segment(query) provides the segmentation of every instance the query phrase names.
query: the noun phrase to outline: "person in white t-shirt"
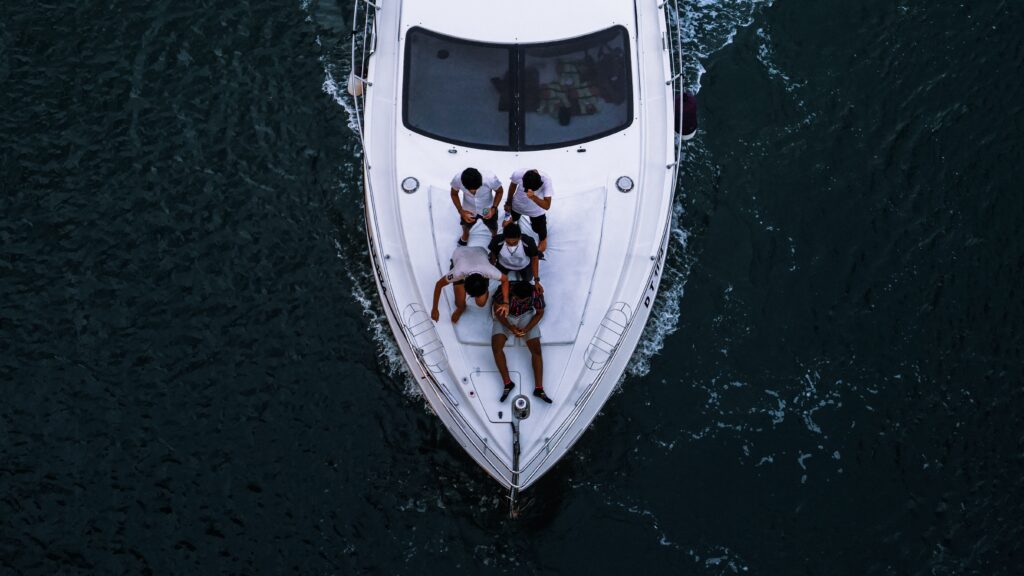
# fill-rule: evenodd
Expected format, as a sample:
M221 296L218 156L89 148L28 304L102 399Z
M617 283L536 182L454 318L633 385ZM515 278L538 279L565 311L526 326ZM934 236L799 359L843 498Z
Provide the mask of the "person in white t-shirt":
M509 196L504 209L511 214L511 222L518 222L523 215L529 218L531 227L538 236L538 249L541 254L545 252L547 245L547 233L546 212L550 209L553 192L553 185L551 179L547 174L534 169L523 169L512 173Z
M500 280L502 294L505 298L503 302L509 302L508 298L509 284L507 276L489 262L487 251L481 247L470 247L458 246L455 250L450 261L450 272L438 280L435 285L431 314L431 318L435 322L439 320L439 300L443 288L449 284L453 284L455 299L455 309L452 314L451 319L453 324L457 322L465 310L467 293L473 297L478 306L484 307L488 299L489 279ZM505 303L496 307L496 313L502 314L507 313L508 307Z
M491 231L492 237L497 234L497 207L500 203L504 192L499 179L491 171L482 171L469 167L454 176L451 182L451 199L459 214L463 234L457 244L464 247L467 243L470 231L478 220L482 220L486 227Z

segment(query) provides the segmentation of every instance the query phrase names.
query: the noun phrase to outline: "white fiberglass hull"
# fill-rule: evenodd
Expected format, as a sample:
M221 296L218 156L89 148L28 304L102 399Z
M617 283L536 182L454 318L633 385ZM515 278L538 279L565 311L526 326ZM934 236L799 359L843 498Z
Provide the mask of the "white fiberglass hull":
M431 407L466 452L499 483L515 492L533 484L573 446L614 391L643 332L658 289L666 255L679 153L672 126L673 76L664 12L655 1L617 7L607 21L576 22L592 31L610 23L629 33L632 72L631 121L619 130L590 141L535 151L489 150L437 141L407 129L403 120L404 40L411 27L434 25L422 3L389 3L378 11L372 29L376 48L364 67L367 76L355 103L366 106L362 120L367 238L378 293L402 357ZM440 304L440 322L429 319L434 282L446 272L459 229L448 191L450 178L468 165L495 171L508 189L508 174L522 167L536 167L552 176L557 188L549 214L549 247L541 267L547 308L541 325L544 387L555 403L531 402L527 418L513 411L509 401L500 402L501 384L490 347L491 313L471 304L456 326L448 319L454 307L451 288L446 288ZM531 357L524 343L514 338L505 348L509 369L517 386L512 396L533 400ZM441 0L431 6L437 26L445 25L444 10L465 5L457 0ZM470 245L486 245L491 235L479 224L470 236ZM403 191L399 183L413 176L419 185ZM493 2L489 9L512 9L504 3ZM627 176L635 186L621 186L621 176Z

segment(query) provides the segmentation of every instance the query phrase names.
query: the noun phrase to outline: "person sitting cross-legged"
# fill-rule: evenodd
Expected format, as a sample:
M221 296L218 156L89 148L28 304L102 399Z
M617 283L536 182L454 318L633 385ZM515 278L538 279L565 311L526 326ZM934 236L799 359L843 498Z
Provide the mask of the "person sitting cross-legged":
M518 275L518 280L526 282L533 281L538 291L543 293L543 288L540 283L539 270L539 254L536 243L531 236L522 234L519 224L512 223L505 227L502 233L494 238L489 246L491 262L502 272L507 275L515 271Z
M541 334L538 325L543 317L545 305L543 295L533 286L526 282L515 282L511 290L511 300L507 306L507 314L502 314L501 308L504 304L503 296L500 292L495 293L493 305L495 310L495 318L492 325L492 350L496 364L504 385L500 401L504 402L515 386L509 375L504 347L508 339L516 337L524 338L531 355L531 361L534 378L534 390L533 395L550 404L552 400L545 394L543 386L543 362L541 348Z

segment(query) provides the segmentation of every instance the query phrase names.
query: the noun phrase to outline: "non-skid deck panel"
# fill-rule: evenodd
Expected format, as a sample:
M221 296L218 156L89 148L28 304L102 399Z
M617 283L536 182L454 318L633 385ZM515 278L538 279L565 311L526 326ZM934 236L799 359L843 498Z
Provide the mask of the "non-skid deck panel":
M557 194L548 213L548 246L545 260L540 261L540 274L545 292L546 312L540 324L543 344L570 344L575 342L590 292L601 244L606 201L606 189L600 188ZM431 217L438 276L448 272L452 252L461 233L458 217L450 198L450 189L431 186L429 190ZM467 309L454 329L461 344L490 345L492 320L489 307L480 309L468 298ZM471 230L469 245L487 247L491 234L481 222ZM446 287L444 294L450 310L454 309L452 289ZM521 220L524 233L536 236L527 223L527 217ZM497 288L498 282L491 282L491 292ZM516 345L525 345L517 340Z

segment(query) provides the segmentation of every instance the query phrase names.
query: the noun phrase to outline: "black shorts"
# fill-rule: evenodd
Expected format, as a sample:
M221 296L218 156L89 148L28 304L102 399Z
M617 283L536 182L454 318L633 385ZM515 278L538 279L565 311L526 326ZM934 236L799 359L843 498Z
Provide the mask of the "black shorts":
M473 221L467 223L460 217L460 224L464 229L469 230L479 220L483 221L486 227L493 232L497 232L497 226L498 216L496 211L490 218L485 219L480 215L476 215Z
M538 237L539 242L545 240L547 236L546 214L543 214L535 217L527 216L530 220L531 227ZM511 210L511 221L517 223L523 215L513 210Z
M532 281L533 277L532 265L528 265L520 270L509 270L499 262L495 262L495 267L499 269L503 274L507 275L511 272L517 272L519 281L529 282Z

